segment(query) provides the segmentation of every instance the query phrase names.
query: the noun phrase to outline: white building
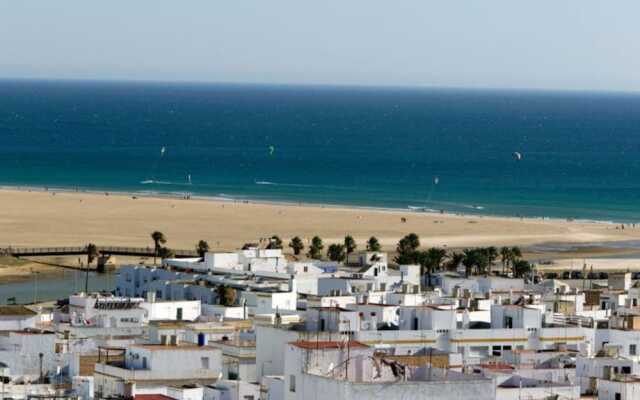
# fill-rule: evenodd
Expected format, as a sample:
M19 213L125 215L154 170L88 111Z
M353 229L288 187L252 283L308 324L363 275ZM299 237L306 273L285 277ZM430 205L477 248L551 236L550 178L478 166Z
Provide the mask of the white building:
M39 320L38 314L34 311L24 306L18 305L7 305L5 306L0 306L0 331L21 330L31 328L35 328Z
M205 383L215 381L222 372L222 350L213 347L188 344L182 344L172 337L168 339L167 344L133 345L126 349L124 363L103 361L96 364L94 374L96 395L101 397L116 396L135 396L138 390L148 394L150 388L183 382L200 382Z
M141 306L144 300L141 298L136 298L105 296L97 294L78 294L69 297L69 321L72 326L91 326L101 328L117 328L140 327L144 323L145 311Z
M431 368L415 368L405 367L384 358L375 359L373 349L357 342L296 341L287 345L284 380L285 399L289 400L313 398L317 393L322 393L323 398L356 400L363 399L404 399L408 398L444 400L453 398L457 399L494 400L496 395L494 380L475 375L466 375L454 371Z
M141 303L140 307L146 311L145 316L145 321L174 320L179 321L195 321L201 316L201 304L200 300L166 301L155 301L155 294L150 294L148 301Z

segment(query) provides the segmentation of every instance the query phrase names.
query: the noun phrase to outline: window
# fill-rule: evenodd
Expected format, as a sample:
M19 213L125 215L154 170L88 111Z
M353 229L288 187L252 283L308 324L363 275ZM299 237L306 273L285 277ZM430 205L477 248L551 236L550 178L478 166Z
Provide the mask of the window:
M254 400L254 396L252 395L245 395L244 398L246 400Z
M511 317L504 317L504 328L509 329L513 328L513 318Z
M615 395L615 400L621 400L621 394L618 392L616 392Z
M209 358L207 357L201 357L201 369L209 369Z
M621 368L621 373L624 374L631 374L631 367L629 366L624 366L622 367Z
M303 268L303 272L306 272L304 273L308 272L308 266L304 266Z
M629 347L629 354L632 355L636 355L637 353L637 349L635 344L631 344Z
M295 375L290 375L289 386L289 391L291 392L295 392L296 390L296 386Z
M142 369L147 369L147 357L143 357L142 360Z

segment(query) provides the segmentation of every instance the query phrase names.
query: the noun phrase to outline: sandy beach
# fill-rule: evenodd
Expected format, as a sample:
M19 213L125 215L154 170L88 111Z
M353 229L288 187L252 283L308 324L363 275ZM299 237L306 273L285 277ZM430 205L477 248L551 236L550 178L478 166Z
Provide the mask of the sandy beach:
M133 196L122 194L104 194L80 192L54 192L5 189L0 191L0 246L77 246L91 242L101 245L151 246L150 232L157 230L164 232L170 248L192 248L198 240L205 239L215 249L226 250L238 248L245 242L256 242L261 238L277 234L286 241L297 234L307 242L314 234L322 237L326 244L341 240L347 234L351 234L362 248L368 236L375 235L387 250L393 249L399 238L412 231L420 235L423 245L455 247L494 245L515 245L526 246L548 242L574 243L640 240L640 228L617 229L616 225L605 223L435 214L398 210L382 210L301 205L264 204L200 199L181 199Z
M419 235L423 246L462 247L516 245L526 247L552 242L551 250L565 243L600 243L620 241L640 240L640 227L621 229L615 224L558 220L526 219L463 215L432 214L405 210L384 210L322 206L223 201L206 199L180 199L134 195L13 189L1 189L0 194L0 247L81 246L91 242L98 245L151 246L150 233L156 229L165 233L170 248L191 249L199 239L207 240L214 250L231 250L277 233L287 244L291 237L299 235L307 244L314 235L322 236L326 248L330 243L341 241L346 234L353 235L361 249L370 235L376 235L386 251L393 251L398 239L412 231ZM639 263L635 249L604 248L600 245L584 245L560 251L540 250L525 255L534 260L564 258L568 261L546 266L542 269L556 270L582 264L584 257L607 257L630 256L624 261L625 268ZM0 282L29 279L33 270L46 274L62 273L61 269L47 264L78 266L76 256L42 260L46 264L27 261L12 262L7 256L0 264ZM617 269L615 260L602 265L603 269ZM137 264L146 260L126 260Z

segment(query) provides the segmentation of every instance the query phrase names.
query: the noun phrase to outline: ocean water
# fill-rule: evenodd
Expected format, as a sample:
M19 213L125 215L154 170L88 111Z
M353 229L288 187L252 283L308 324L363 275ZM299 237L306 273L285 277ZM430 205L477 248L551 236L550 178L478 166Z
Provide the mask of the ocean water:
M283 201L399 208L420 207L451 212L625 221L640 221L640 95L608 93L581 93L472 90L243 85L72 82L57 81L0 81L0 185L46 187L172 194L184 194L265 201Z

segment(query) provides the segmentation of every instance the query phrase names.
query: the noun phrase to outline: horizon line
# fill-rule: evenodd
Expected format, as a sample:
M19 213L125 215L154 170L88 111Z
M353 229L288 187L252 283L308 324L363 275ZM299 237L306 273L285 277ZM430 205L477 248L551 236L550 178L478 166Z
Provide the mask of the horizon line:
M216 81L194 80L171 80L116 78L73 78L51 77L9 77L0 76L0 82L51 82L125 84L177 85L222 86L252 86L294 88L292 87L323 89L346 89L350 88L355 89L412 90L432 90L504 92L522 92L568 94L597 94L640 95L640 90L590 89L546 88L522 87L467 86L441 85L409 85L387 84L367 84L325 83L273 82L247 81Z

